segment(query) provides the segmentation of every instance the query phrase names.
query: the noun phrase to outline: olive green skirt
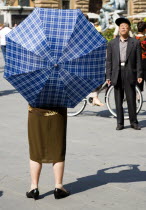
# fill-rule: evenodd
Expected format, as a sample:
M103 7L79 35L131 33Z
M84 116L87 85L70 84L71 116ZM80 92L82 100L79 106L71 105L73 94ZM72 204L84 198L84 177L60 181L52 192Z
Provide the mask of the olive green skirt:
M61 162L65 160L66 148L66 138L67 116L67 109L65 108L51 108L47 109L37 108L33 108L29 106L28 121L28 137L29 147L30 159L37 162L42 163L52 163Z

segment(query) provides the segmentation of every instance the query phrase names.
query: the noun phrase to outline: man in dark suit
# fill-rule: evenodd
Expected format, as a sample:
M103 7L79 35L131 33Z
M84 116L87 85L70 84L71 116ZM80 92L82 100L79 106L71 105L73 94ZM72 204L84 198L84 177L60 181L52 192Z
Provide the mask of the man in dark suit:
M129 20L125 18L117 18L116 23L119 27L119 32L120 36L116 37L116 38L109 42L107 50L106 71L106 78L108 86L111 82L113 86L114 84L115 100L117 115L117 125L116 130L122 130L124 127L124 117L123 108L124 90L125 92L128 106L128 110L131 127L134 129L139 130L141 129L138 123L136 113L136 92L135 90L136 82L141 83L143 74L142 70L141 61L141 50L139 41L133 38L129 37L129 33L131 24Z

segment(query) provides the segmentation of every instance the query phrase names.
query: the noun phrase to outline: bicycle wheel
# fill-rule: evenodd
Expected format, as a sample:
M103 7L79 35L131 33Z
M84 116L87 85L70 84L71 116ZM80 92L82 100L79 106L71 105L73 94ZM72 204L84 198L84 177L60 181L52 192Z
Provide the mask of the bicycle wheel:
M85 108L87 103L87 101L88 100L84 99L78 104L76 104L78 105L73 108L68 108L67 111L67 116L69 116L70 117L79 115Z
M136 113L138 114L140 111L142 107L143 101L143 97L141 92L138 86L136 86L136 102L137 108Z
M113 116L117 117L115 104L114 91L114 87L112 86L110 86L107 91L105 97L105 101L108 109ZM143 98L140 90L136 85L136 104L137 108L136 113L138 114L141 109L143 101ZM124 119L128 119L129 118L127 104L126 97L124 97L123 103L124 115Z

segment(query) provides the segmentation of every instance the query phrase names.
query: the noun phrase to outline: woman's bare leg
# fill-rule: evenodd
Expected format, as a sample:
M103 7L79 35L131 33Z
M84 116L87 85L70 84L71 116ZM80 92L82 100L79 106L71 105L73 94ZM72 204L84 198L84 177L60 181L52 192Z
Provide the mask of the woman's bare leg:
M38 188L39 179L42 167L42 164L39 163L34 161L30 160L30 167L31 181L31 189L29 190L32 190L36 188Z
M55 181L55 188L59 188L65 191L66 191L63 187L63 180L64 170L65 162L56 162L58 163L54 163L53 166L54 175Z

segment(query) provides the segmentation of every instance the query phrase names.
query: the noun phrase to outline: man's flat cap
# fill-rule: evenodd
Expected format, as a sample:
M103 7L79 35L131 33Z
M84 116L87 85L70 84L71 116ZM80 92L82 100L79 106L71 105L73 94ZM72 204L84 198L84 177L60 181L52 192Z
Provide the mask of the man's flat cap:
M131 24L129 20L126 18L122 17L117 19L116 19L115 23L119 26L121 25L119 24L126 23L130 26L131 26Z

